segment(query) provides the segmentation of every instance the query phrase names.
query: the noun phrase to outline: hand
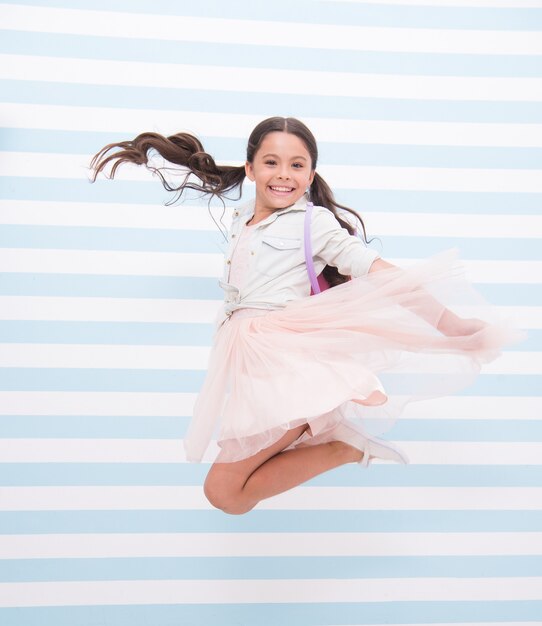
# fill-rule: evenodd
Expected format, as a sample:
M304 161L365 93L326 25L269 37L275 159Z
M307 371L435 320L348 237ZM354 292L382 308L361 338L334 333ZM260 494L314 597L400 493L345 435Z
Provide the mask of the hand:
M471 335L485 328L490 325L486 322L477 318L461 318L462 324L461 330L463 335Z
M462 318L450 313L447 316L446 312L442 317L437 327L440 332L447 336L465 336L472 335L490 325L486 322L477 318Z

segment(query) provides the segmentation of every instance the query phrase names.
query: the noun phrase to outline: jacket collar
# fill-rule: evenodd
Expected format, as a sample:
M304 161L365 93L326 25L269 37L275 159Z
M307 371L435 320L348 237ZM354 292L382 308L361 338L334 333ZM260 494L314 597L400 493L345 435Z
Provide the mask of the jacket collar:
M308 194L305 193L297 202L283 209L279 209L257 224L257 226L268 224L276 220L279 215L294 211L305 211L308 200ZM253 216L255 211L255 197L239 208L240 216L245 222Z

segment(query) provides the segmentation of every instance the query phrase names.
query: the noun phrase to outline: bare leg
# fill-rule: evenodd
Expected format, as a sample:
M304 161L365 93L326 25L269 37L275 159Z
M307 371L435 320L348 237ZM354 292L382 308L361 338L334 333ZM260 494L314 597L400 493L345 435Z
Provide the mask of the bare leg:
M260 501L288 490L324 472L344 464L360 461L362 454L359 450L341 441L334 441L288 450L283 450L299 437L306 427L302 426L291 430L272 446L244 460L232 463L214 463L205 482L205 494L213 505L230 514L241 514L250 510Z

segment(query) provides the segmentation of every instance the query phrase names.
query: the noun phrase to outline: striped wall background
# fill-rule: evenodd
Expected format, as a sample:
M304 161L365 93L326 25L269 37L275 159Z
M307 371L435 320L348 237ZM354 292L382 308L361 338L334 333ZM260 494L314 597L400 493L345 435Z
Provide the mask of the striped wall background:
M336 1L31 0L0 5L0 138L0 623L4 626L327 625L542 625L542 404L541 400L542 302L542 2L484 0ZM182 206L165 206L167 194L149 172L128 166L115 181L88 182L88 158L105 144L147 131L196 133L221 162L241 163L248 133L259 120L272 115L293 115L308 123L321 144L321 172L335 188L339 200L360 210L383 258L401 266L456 245L470 277L482 294L528 333L528 339L487 367L476 383L459 395L413 406L389 435L407 450L413 462L406 467L380 463L365 472L350 464L263 503L245 516L229 516L209 506L201 487L216 447L202 465L184 463L182 440L204 372L221 293L218 286L224 242L204 204L192 196ZM211 214L219 221L222 207L214 203ZM228 226L233 201L221 221Z

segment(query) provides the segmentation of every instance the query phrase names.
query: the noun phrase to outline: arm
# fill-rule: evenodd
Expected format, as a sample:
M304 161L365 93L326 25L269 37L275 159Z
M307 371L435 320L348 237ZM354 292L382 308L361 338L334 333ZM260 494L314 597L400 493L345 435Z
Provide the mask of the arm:
M341 274L357 277L372 272L390 268L402 269L379 257L376 251L366 247L359 238L348 234L340 225L331 212L320 207L315 207L312 232L313 253L319 256L328 264L337 268ZM463 336L473 334L487 325L484 321L473 318L461 318L447 308L422 288L418 288L411 296L411 303L404 305L437 329L441 333L447 336Z
M378 252L367 247L358 236L351 235L340 224L330 210L315 205L313 215L311 233L313 257L317 257L328 265L336 267L342 275L358 277L367 274L372 263L379 256Z
M447 336L453 336L470 335L487 326L485 322L476 318L462 318L453 313L449 308L444 308L442 313L438 320L436 327L441 333ZM369 273L389 268L395 268L399 269L398 266L392 264L378 257L371 265L369 269ZM422 288L421 292L425 295L427 305L434 307L440 308L444 305L440 303Z

